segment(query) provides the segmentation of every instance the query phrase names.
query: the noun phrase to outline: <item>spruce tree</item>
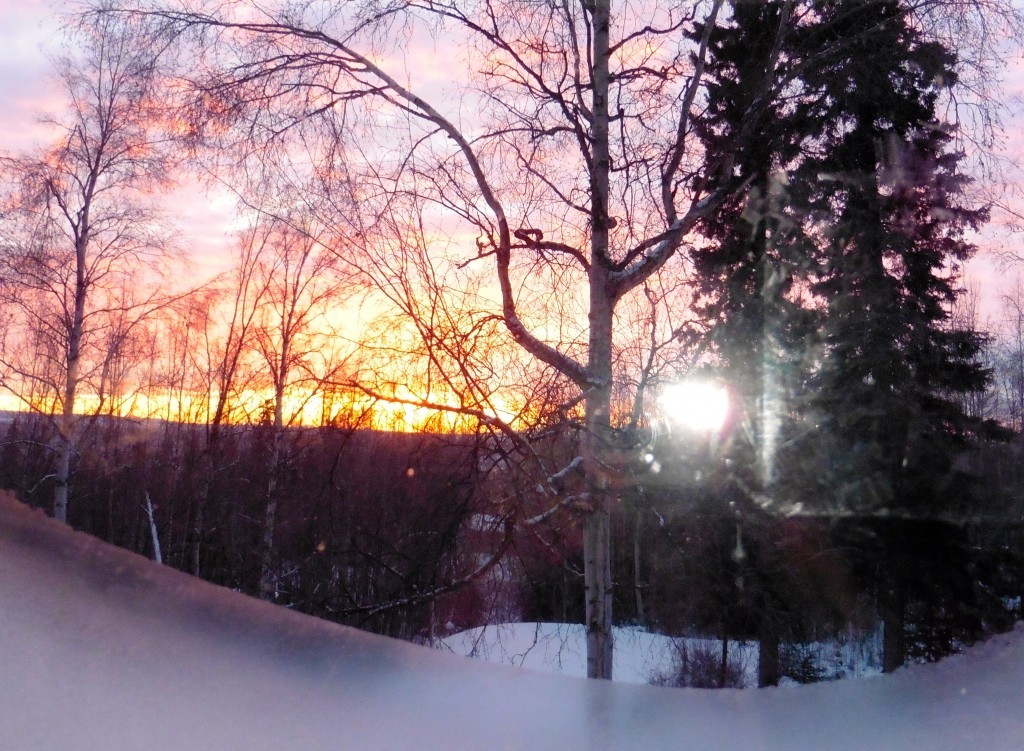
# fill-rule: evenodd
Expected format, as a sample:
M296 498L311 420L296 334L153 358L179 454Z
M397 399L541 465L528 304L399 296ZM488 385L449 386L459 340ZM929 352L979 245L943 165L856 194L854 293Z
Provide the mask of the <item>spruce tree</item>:
M952 132L937 118L937 105L944 88L956 85L955 55L937 42L923 38L904 3L894 0L818 3L821 22L844 42L833 59L806 71L808 88L827 94L819 100L821 112L837 126L822 142L820 156L807 160L804 169L821 177L816 209L824 247L823 272L812 288L824 302L823 360L811 383L816 417L823 424L824 468L835 507L862 517L866 521L845 525L844 542L854 539L862 551L862 572L875 586L885 626L884 669L895 669L905 660L904 619L912 603L948 598L957 609L969 590L960 529L943 521L963 503L971 489L953 462L983 426L963 411L959 397L985 388L989 375L979 361L983 339L977 332L953 329L949 314L959 292L956 269L975 252L965 233L983 224L986 211L966 205L967 178L958 171L961 155L953 149Z
M808 88L826 93L820 113L836 126L820 146L820 156L805 160L803 171L819 176L816 216L824 243L823 273L812 289L826 303L823 336L824 358L813 384L819 411L829 423L829 432L850 458L850 474L836 473L840 496L851 490L849 502L861 506L934 511L933 498L917 485L925 480L919 468L934 476L935 461L948 460L979 427L960 409L956 396L984 388L988 375L977 360L982 341L978 333L950 327L950 311L959 289L955 269L975 252L964 233L985 221L985 211L963 205L967 178L957 171L960 155L951 149L951 132L935 117L940 88L956 84L955 57L938 43L922 39L898 0L820 3L821 22L846 41L833 59L807 70Z
M712 340L727 376L743 400L747 428L736 437L732 468L736 480L769 511L831 513L860 520L837 525L837 542L852 546L864 583L876 591L887 625L886 668L903 663L902 618L913 602L946 597L962 606L966 570L959 531L941 520L969 501L970 485L953 462L984 427L961 410L959 397L985 388L989 374L979 363L982 335L952 327L949 313L959 291L956 269L975 251L965 234L985 221L986 211L968 206L952 132L936 115L945 88L956 85L956 58L950 50L923 35L902 0L810 0L804 3L735 3L731 29L712 38L707 124L700 134L709 151L729 149L730 134L742 131L758 75L775 75L788 94L766 120L763 138L736 154L729 179L743 179L751 186L744 201L725 207L706 223L708 242L696 258ZM790 23L781 45L763 45L780 23Z
M705 320L721 374L738 400L740 417L724 458L731 480L730 503L721 507L722 514L737 516L737 552L744 536L743 559L729 564L746 570L743 590L734 589L735 604L755 630L760 644L760 685L775 685L779 679L779 639L799 627L792 618L802 597L777 556L778 518L771 514L785 509L773 502L765 509L755 499L791 498L780 490L793 482L783 447L797 429L791 396L806 367L808 335L814 330L814 311L802 304L798 291L813 264L813 246L805 235L800 202L792 200L789 172L814 126L786 97L774 97L760 116L758 139L735 138L748 125L752 112L764 105L758 93L766 88L783 91L799 63L788 3L734 3L730 23L716 28L709 39L707 111L697 130L705 149L717 159L729 154L729 172L719 177L724 182L740 180L749 187L710 216L704 226L707 241L693 256L701 287L698 308Z
M785 2L736 3L730 24L714 30L709 43L707 112L696 128L706 150L717 158L729 153L730 173L721 176L722 181L741 181L749 186L707 219L703 227L708 241L694 253L700 295L698 307L709 327L709 336L725 380L740 399L742 418L732 458L737 476L762 491L780 481L776 456L788 411L786 395L800 376L804 340L813 328L813 315L793 292L809 269L811 247L804 235L800 206L792 201L788 170L800 153L803 140L810 127L805 114L777 96L760 116L759 137L736 144L735 134L744 128L752 111L759 106L766 77L777 91L790 76L796 59L786 41L793 39Z

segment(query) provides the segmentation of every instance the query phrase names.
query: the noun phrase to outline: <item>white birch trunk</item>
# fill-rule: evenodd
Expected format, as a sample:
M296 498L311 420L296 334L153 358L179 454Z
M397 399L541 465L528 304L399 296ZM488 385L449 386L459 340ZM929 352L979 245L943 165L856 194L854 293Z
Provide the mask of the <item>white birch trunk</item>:
M61 419L59 425L60 437L54 496L53 515L59 521L67 524L71 460L75 448L77 427L74 413L78 387L82 342L84 326L87 285L86 274L86 255L89 241L88 220L88 202L86 202L76 240L76 274L73 305L73 317L68 332L68 345Z
M146 510L149 526L153 548L153 559L157 564L162 564L162 554L159 540L158 531L155 520L154 511L150 495L148 491L145 494Z
M609 239L609 119L608 114L610 1L596 0L592 7L593 31L593 97L591 123L592 131L593 167L591 174L591 224L592 228L590 270L588 393L585 401L587 432L584 450L584 469L591 508L584 526L584 567L587 645L587 673L590 678L611 679L613 654L610 512L613 501L605 456L611 435L612 333L614 302L609 283L610 268Z

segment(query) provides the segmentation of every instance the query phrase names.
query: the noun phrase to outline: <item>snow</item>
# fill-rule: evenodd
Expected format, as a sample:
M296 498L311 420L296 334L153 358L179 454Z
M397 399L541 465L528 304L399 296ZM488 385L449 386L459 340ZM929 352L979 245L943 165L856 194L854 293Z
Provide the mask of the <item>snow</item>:
M501 623L474 628L442 639L438 647L453 654L550 673L581 677L586 675L585 630L581 624L549 623ZM691 637L675 639L636 627L614 627L613 677L616 682L647 684L670 669L681 647L691 656L708 655L717 665L721 652L721 642L716 639ZM852 634L837 642L816 642L806 645L822 675L843 678L872 676L881 673L881 630L858 639ZM728 662L740 670L745 687L757 686L758 666L757 642L734 641L729 643ZM794 681L785 681L783 685L799 685Z
M135 750L388 749L491 750L506 749L644 749L754 749L795 751L833 749L1019 750L1024 744L1024 723L1018 707L1024 687L1024 630L1019 629L938 664L913 667L888 676L783 689L706 691L598 682L470 660L319 621L209 585L68 529L10 500L1 499L0 518L0 750L88 751Z
M485 626L459 633L441 640L441 648L454 654L539 671L579 677L586 676L585 631L581 624L548 623L515 623ZM615 627L613 631L615 650L613 654L613 674L615 682L647 684L655 674L671 665L676 648L671 638L647 632L641 629ZM730 647L730 662L735 661L743 665L748 684L757 682L756 644L735 642ZM719 655L720 642L715 639L684 639L687 650L705 650Z

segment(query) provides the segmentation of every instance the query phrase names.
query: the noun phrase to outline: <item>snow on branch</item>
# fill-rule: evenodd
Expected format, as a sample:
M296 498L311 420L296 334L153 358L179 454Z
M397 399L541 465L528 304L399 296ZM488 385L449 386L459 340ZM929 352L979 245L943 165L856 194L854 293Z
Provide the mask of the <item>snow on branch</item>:
M591 497L589 493L572 494L564 498L556 504L541 513L520 522L523 527L530 527L538 525L565 509L592 510Z

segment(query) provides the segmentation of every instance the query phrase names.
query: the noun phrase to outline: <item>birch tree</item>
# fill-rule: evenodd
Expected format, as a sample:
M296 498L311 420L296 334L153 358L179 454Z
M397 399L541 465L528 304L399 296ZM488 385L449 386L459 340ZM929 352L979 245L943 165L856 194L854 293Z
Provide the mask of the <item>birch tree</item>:
M118 18L106 15L94 27L70 27L68 53L56 60L57 77L68 103L67 111L50 123L58 134L51 145L33 154L3 157L0 165L6 185L4 219L13 226L2 255L5 301L11 308L13 325L6 328L4 385L18 393L31 392L37 369L17 354L30 338L44 338L55 361L56 381L50 384L48 411L55 413L56 428L53 515L66 522L72 461L80 431L76 415L84 386L101 396L109 358L103 352L104 342L127 319L137 321L162 304L156 293L144 293L158 277L168 247L146 192L168 181L169 153L156 127L159 121L155 92L157 40Z
M261 214L249 238L252 245L250 252L258 262L258 288L264 292L257 308L253 342L257 358L268 372L272 389L269 450L261 554L260 597L273 600L276 587L276 577L273 564L274 539L282 471L289 459L290 450L285 429L300 422L304 408L318 393L326 381L338 381L337 372L325 373L318 355L329 353L330 323L326 314L339 302L344 280L338 273L336 256L322 242L309 218L283 211L280 215ZM335 371L339 364L327 360L327 370Z

